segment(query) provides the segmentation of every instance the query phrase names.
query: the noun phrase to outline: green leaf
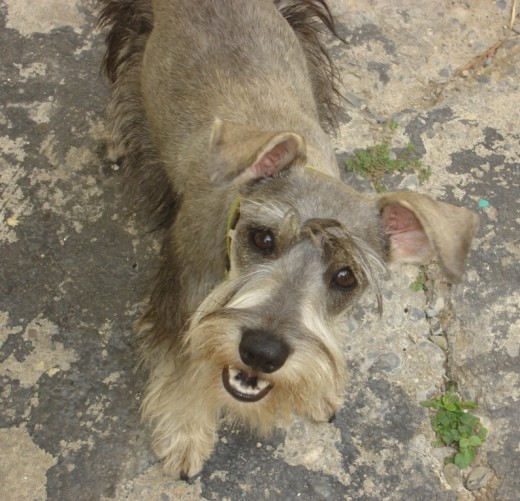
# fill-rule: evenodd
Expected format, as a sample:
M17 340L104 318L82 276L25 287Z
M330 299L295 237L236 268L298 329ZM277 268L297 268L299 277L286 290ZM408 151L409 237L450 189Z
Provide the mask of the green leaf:
M457 428L451 430L451 433L454 439L458 441L461 437L460 433L459 432Z
M470 446L476 447L481 445L482 444L482 440L477 436L472 436L468 438L468 442Z
M443 396L442 403L445 409L454 412L459 412L462 410L460 404L458 396L454 394L450 393L449 393Z
M458 427L458 430L462 436L468 436L472 435L473 431L473 429L471 426L467 425L462 425Z
M479 422L479 418L478 418L472 414L468 413L461 413L460 420L461 423L467 425L472 426L472 427Z
M446 445L451 445L453 441L453 438L450 432L449 431L445 431L440 434L442 439Z
M475 456L475 453L473 449L469 449L465 451L457 453L454 458L454 462L460 469L464 469L465 468L471 464Z
M449 402L448 403L444 403L444 408L449 411L455 412L459 411L460 407L457 403Z
M454 422L457 422L457 416L452 412L448 410L439 410L438 413L438 419L441 424L448 427L449 426Z
M467 438L461 438L459 441L459 446L461 450L464 449L468 448L469 444L470 446L469 439Z

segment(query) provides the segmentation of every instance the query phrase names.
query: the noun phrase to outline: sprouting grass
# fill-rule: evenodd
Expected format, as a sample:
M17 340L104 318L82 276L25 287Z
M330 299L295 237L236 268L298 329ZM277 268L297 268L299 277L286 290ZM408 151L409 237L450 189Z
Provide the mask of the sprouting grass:
M430 167L420 167L420 168L417 173L419 182L421 184L427 181L430 177L432 173L432 171Z
M425 266L421 266L415 281L410 284L410 289L414 291L415 292L419 292L426 289L426 287L427 275Z
M388 126L391 131L396 131L399 125L399 124L395 119L394 121L393 119L389 121Z
M392 135L398 127L398 123L393 120L388 123L388 132L387 137L384 142L369 147L365 149L355 151L353 155L345 161L345 166L346 170L359 174L370 179L377 192L386 191L386 189L382 182L383 176L388 173L405 171L416 172L420 183L427 180L431 174L431 169L423 167L415 154L416 147L413 143L409 143L397 156L392 153L391 146Z
M432 444L437 447L449 446L457 450L453 456L446 458L446 463L453 463L461 469L471 465L476 455L476 450L487 437L488 431L481 423L478 417L468 412L469 409L476 409L477 403L463 401L453 387L442 394L431 400L421 402L421 406L432 409L436 412L431 418L432 427L438 439Z

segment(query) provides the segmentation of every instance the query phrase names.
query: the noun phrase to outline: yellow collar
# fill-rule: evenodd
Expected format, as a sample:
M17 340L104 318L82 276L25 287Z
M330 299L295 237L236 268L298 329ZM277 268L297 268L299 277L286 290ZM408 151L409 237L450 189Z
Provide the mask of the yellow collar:
M225 275L227 276L230 270L231 242L232 244L232 233L236 227L240 216L240 195L237 195L234 199L231 205L228 216L226 224L226 251L227 251L225 263L226 268Z

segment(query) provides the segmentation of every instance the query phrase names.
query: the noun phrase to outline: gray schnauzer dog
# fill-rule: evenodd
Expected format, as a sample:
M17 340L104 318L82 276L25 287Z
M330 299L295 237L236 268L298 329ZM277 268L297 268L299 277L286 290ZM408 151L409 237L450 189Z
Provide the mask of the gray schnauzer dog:
M459 282L478 221L476 214L416 193L402 192L362 195L343 183L328 133L336 99L335 70L320 40L320 31L337 32L325 0L102 0L101 25L109 27L104 68L114 88L109 108L114 152L132 184L139 185L148 206L148 217L164 234L160 266L147 310L138 323L143 360L150 373L142 408L143 416L152 425L154 450L168 471L185 479L198 473L213 449L220 416L227 415L263 433L296 414L315 420L330 420L342 405L348 379L341 341L348 335L341 328L343 316L367 286L373 289L380 304L379 283L388 261L423 263L435 256L449 281Z

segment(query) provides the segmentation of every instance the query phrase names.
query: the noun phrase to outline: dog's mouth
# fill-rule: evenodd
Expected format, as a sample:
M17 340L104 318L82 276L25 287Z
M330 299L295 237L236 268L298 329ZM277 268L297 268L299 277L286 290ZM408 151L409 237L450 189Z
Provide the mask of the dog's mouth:
M229 394L236 399L243 402L255 402L260 400L266 396L272 388L272 385L267 381L259 377L257 373L252 371L244 371L228 366L223 369L222 374L222 379L224 387Z

